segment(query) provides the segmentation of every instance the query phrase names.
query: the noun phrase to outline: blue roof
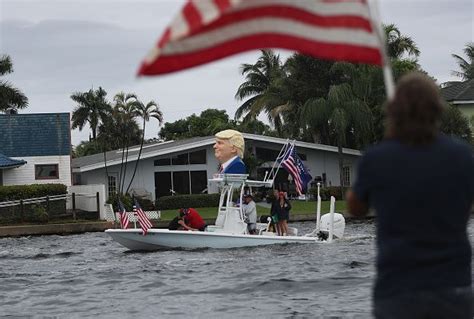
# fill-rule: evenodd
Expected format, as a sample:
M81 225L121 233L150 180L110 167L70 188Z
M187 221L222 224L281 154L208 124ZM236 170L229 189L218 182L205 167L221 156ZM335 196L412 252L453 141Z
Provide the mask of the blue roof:
M39 113L37 114L0 114L0 153L10 157L42 156L61 155L70 155L71 149L71 142L70 117L69 113Z
M11 168L21 166L27 163L25 162L27 161L21 160L12 159L0 153L0 169L7 168Z

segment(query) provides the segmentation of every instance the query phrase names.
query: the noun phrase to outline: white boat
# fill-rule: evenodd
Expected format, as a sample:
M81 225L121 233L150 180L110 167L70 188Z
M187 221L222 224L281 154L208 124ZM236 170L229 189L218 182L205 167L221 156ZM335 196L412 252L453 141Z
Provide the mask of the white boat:
M330 214L326 214L320 219L321 200L318 188L317 223L314 231L304 236L298 236L297 228L289 227L289 236L279 236L275 233L269 231L270 219L267 223L257 223L257 234L253 235L248 233L241 205L237 206L233 203L232 198L235 190L240 189L240 204L246 187L272 186L273 180L255 181L247 179L247 175L233 174L221 174L209 181L218 184L221 188L221 194L219 204L218 213L215 224L207 227L205 231L189 231L158 229L149 229L146 235L142 235L142 229L111 229L105 230L113 239L130 250L144 251L182 248L186 249L213 248L221 249L279 244L286 244L297 243L302 244L330 242L335 238L341 238L344 232L345 221L343 216L334 212L335 208L335 199L331 196L331 203Z

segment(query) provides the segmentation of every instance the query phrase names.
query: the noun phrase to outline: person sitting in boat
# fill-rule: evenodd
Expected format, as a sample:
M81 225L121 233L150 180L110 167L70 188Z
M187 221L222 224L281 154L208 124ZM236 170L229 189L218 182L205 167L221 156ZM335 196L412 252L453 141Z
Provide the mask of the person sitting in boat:
M215 158L220 162L219 174L246 174L246 167L242 160L244 156L244 152L245 144L243 136L241 133L235 130L226 130L219 132L215 135L216 141L213 147L215 151Z
M256 205L254 201L253 200L252 194L248 193L243 196L244 205L242 207L245 218L245 222L247 223L248 234L256 234L256 228L257 216Z
M194 208L181 208L179 213L181 218L178 222L178 224L184 229L182 230L200 231L204 231L207 225L203 219L199 214Z

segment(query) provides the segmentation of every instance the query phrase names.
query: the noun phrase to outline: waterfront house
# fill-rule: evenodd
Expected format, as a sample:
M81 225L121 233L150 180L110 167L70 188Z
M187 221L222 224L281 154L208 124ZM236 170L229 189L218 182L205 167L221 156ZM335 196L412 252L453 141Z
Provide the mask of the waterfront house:
M19 185L53 183L59 183L71 186L71 144L70 113L41 113L39 114L0 114L0 185Z
M162 196L172 195L172 193L183 194L214 193L218 191L214 185L209 185L208 181L218 169L218 163L214 156L213 146L216 139L212 136L198 137L182 140L164 142L144 145L136 175L131 186L131 191L145 195L154 200ZM72 167L74 183L79 185L104 184L109 196L117 191L121 179L122 155L122 150L113 150L105 154L98 154L72 159ZM314 178L319 177L324 184L330 186L339 186L339 169L337 147L296 141L296 147L298 153ZM260 179L269 171L281 148L287 143L286 139L250 134L244 134L247 154L253 154L254 160L251 175ZM355 174L355 163L361 154L359 150L343 149L344 163L344 185L349 187ZM128 151L128 161L124 184L126 189L132 175L134 166L138 156L139 146L133 146ZM275 185L289 183L288 175L282 168L276 179ZM106 175L105 163L107 167Z
M462 82L460 81L446 82L441 89L441 94L445 101L450 103L455 106L458 107L465 117L467 117L469 120L474 117L474 79Z

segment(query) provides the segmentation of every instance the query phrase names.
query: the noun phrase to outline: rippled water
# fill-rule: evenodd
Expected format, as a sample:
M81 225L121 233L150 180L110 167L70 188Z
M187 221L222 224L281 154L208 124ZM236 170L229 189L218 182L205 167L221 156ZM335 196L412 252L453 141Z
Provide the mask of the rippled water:
M234 318L242 317L287 318L327 317L332 318L369 318L371 311L371 287L374 275L374 225L370 222L353 222L346 225L346 239L329 244L303 245L298 244L224 250L164 251L148 253L132 253L113 241L104 233L91 233L69 236L49 236L0 239L0 317L13 318L43 317L76 318L92 317L97 318ZM294 224L302 233L311 231L313 223Z

